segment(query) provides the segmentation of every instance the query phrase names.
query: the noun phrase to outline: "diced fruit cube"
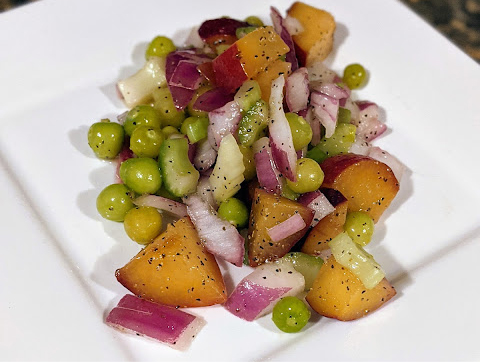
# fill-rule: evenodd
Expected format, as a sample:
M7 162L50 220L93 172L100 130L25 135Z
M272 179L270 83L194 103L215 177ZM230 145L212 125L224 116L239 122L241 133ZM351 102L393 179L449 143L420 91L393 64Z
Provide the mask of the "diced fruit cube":
M367 289L359 279L347 268L340 265L332 255L321 268L312 288L306 297L307 301L316 312L323 316L344 321L354 320L362 317L378 308L397 294L394 288L385 278L372 289Z
M199 238L197 232L189 218L183 218L168 226L167 230L141 251L123 267L116 271L117 280L135 295L150 301L171 306L188 307L196 307L207 306L224 303L227 297L223 278L215 258L205 248Z
M328 158L322 162L321 167L324 172L324 180L322 186L335 189L341 192L348 199L348 211L362 211L368 213L376 223L390 204L396 195L399 189L399 183L392 171L387 165L370 157L361 155L351 154L343 154Z
M292 247L300 240L307 231L310 224L313 218L313 210L297 202L261 189L256 188L250 215L248 235L248 243L249 265L256 266L271 261L279 259L289 252ZM272 241L267 230L284 221L297 213L302 217L306 225L303 229L278 241Z
M230 92L234 92L238 88L247 80L254 77L259 73L264 71L267 66L277 60L289 51L288 47L270 25L266 27L261 27L249 33L237 41L221 54L212 61L213 68L215 75L216 84Z
M271 90L271 84L278 76L283 74L286 79L291 72L291 63L280 60L277 60L268 66L254 78L258 83L260 87L263 101L269 102Z
M325 59L331 51L333 46L333 38L336 27L335 21L332 15L328 12L314 7L301 2L295 2L287 11L287 15L298 20L304 29L297 34L292 36L296 50L296 54L300 61L301 65L308 65L316 61L321 61Z
M343 226L346 220L347 208L348 204L347 200L338 190L323 188L321 190L328 200L334 207L334 211L322 218L311 230L308 234L304 243L301 249L302 252L312 255L320 255L323 250L329 249L328 242L340 233L344 231Z

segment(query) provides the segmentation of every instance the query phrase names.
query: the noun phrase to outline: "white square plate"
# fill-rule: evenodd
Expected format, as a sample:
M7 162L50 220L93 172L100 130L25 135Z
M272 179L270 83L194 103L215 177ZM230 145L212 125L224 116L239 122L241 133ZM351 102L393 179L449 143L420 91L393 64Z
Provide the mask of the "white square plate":
M334 52L326 63L339 73L348 63L359 62L371 72L369 85L357 93L359 99L373 100L381 106L390 131L375 142L409 166L396 199L378 225L370 248L399 294L380 310L358 321L344 323L320 317L300 334L290 335L277 332L268 316L250 324L233 316L219 306L194 310L208 322L187 353L177 352L159 344L117 332L103 324L104 317L126 291L115 279L114 270L124 265L140 248L125 237L122 225L102 220L94 210L97 192L113 181L113 165L96 159L87 146L86 133L90 124L104 117L113 117L126 109L115 96L115 82L140 68L146 44L157 34L169 35L178 43L185 38L191 27L211 18L227 15L238 18L259 14L267 22L270 4L285 13L291 1L254 1L180 0L174 1L44 0L0 15L0 178L3 189L0 213L2 242L0 257L0 358L4 360L154 360L158 361L347 360L480 360L479 330L480 216L478 212L480 168L476 159L480 120L480 67L398 1L310 0L310 4L329 10L338 22ZM233 281L238 281L249 269L231 271Z

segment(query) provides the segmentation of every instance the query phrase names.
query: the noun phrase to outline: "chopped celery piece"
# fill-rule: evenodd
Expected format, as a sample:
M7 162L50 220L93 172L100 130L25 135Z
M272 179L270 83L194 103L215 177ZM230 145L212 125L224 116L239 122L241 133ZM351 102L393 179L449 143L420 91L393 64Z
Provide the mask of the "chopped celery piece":
M308 291L313 285L313 283L320 269L323 264L323 260L322 258L310 255L300 252L289 252L279 260L291 263L295 269L303 275L305 279L305 291Z
M219 203L233 196L240 190L241 184L244 180L244 175L245 168L243 160L243 155L236 140L232 134L228 134L221 141L214 169L209 178L210 184L212 187L215 200Z
M352 271L362 282L367 289L372 289L386 276L379 265L370 254L365 251L361 246L357 244L350 238L346 232L342 232L328 243L331 249L333 255L338 263Z
M234 99L239 105L242 112L243 113L249 110L255 103L261 99L261 90L259 85L256 80L246 80L242 85L235 94Z
M245 181L249 181L253 179L256 175L256 167L254 157L254 152L252 148L252 147L245 146L243 145L239 145L240 150L243 155L243 160L245 168L244 175Z
M143 67L135 74L125 79L118 82L117 85L118 89L122 96L128 108L130 108L148 101L151 97L153 92L158 88L166 85L165 66L166 61L164 57L150 57Z
M261 137L262 133L266 128L269 122L268 115L268 106L266 102L262 100L258 100L244 115L239 125L238 130L238 139L240 143L245 146L251 146L255 141Z
M314 148L322 151L329 157L334 156L340 154L347 153L351 146L355 141L356 126L351 124L343 123L339 123L336 128L334 133L331 137L327 138L323 137L320 141Z
M171 93L168 87L163 87L155 90L152 94L154 101L153 107L160 112L160 116L162 120L162 126L172 126L178 128L186 117L184 110L179 111L175 107Z
M193 166L188 157L188 153L189 147L187 139L182 136L182 138L171 138L164 141L161 146L158 159L162 174L162 180L167 191L177 197L182 197L191 193L195 192L199 178L199 173Z
M197 142L207 137L208 131L209 119L206 117L187 117L182 124L181 128L181 132L187 136L189 140L192 144Z
M328 158L328 156L324 151L319 148L315 147L313 147L313 148L307 151L306 156L308 158L310 158L314 160L320 164L321 163L327 158Z
M340 123L350 123L351 119L351 111L348 109L347 108L339 107L337 118L337 122Z
M294 201L297 200L300 195L300 194L295 192L290 188L286 182L285 182L282 187L281 195L284 197Z

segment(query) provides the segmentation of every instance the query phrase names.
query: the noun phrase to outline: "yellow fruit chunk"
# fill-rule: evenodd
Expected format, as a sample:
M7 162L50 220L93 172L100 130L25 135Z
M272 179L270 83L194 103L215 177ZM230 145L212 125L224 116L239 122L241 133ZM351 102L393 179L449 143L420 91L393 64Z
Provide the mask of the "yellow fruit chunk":
M278 60L273 63L267 66L264 71L258 74L254 79L257 80L261 90L262 99L267 102L269 102L272 84L273 80L277 79L280 75L284 74L285 80L291 72L291 63L280 60Z
M196 231L189 218L184 218L168 225L167 230L141 251L123 267L116 271L117 280L135 295L153 302L172 306L185 307L195 307L208 306L225 302L227 298L223 278L215 258L205 248L200 240Z
M328 12L314 7L301 2L296 2L287 10L287 15L298 20L303 28L303 30L297 34L292 36L296 49L297 55L302 65L308 65L316 61L321 61L325 59L331 51L333 47L333 36L336 28L336 24L332 15Z
M243 37L235 43L239 53L240 61L247 76L252 77L265 70L267 66L277 60L289 51L288 47L281 38L274 30L272 26L267 26L259 28Z
M266 262L277 260L287 254L294 245L301 239L308 229L313 217L313 211L297 202L261 189L257 188L255 192L250 215L248 234L248 253L250 266L257 266ZM290 218L295 214L299 214L303 219L305 223L305 227L301 230L280 240L273 241L269 235L268 230Z
M340 154L326 159L321 165L323 171L325 176L322 186L335 189L341 192L348 201L348 212L355 211L362 211L367 213L376 223L399 191L399 183L392 171L387 165L370 157L361 155L351 154Z
M320 270L313 284L312 288L306 296L306 300L315 311L323 316L345 321L358 319L375 310L392 298L396 293L395 289L385 278L372 289L367 289L359 279L347 268L340 265L333 256L330 256Z

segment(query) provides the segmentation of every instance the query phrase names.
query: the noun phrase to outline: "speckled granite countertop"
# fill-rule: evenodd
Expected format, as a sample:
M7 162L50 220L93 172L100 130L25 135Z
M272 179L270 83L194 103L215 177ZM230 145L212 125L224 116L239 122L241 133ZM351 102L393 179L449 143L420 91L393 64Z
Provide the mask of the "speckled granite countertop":
M449 38L468 54L480 63L480 0L400 0L411 8L440 31L442 33ZM38 0L0 0L0 11L6 11L17 6L19 6Z

